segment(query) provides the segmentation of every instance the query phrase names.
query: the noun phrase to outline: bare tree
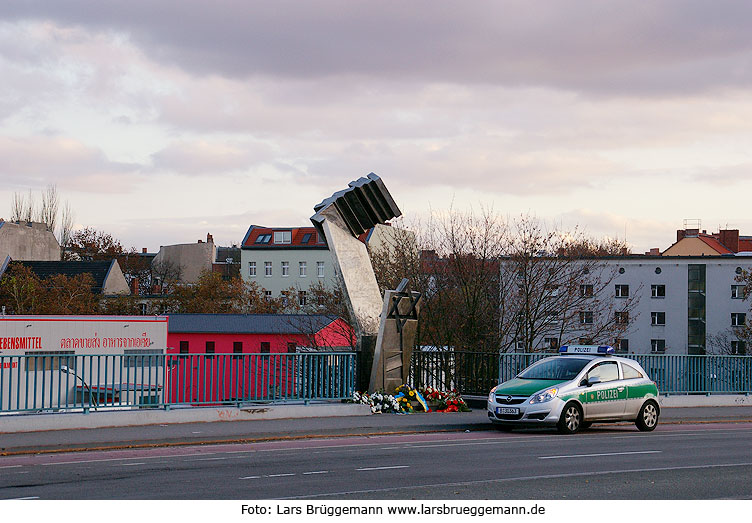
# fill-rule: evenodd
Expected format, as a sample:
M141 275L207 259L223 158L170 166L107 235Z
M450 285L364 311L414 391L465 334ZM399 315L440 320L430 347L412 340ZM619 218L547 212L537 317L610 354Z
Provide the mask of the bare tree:
M48 229L54 232L56 229L59 211L59 207L60 203L56 185L50 183L41 194L41 201L39 213L41 221L46 224Z
M639 291L616 301L610 291L617 274L617 267L603 259L606 255L626 253L626 246L616 240L598 241L588 238L578 230L547 229L541 221L531 216L523 216L515 221L509 253L501 264L501 308L500 329L503 351L521 350L527 352L546 351L567 343L610 343L624 336L634 318L634 312L639 299Z
M61 248L61 259L65 259L65 254L71 243L71 239L74 220L74 214L69 202L67 201L63 204L58 233L58 242Z
M25 197L21 193L15 192L13 194L11 206L11 221L18 222L22 221L24 219L25 209Z

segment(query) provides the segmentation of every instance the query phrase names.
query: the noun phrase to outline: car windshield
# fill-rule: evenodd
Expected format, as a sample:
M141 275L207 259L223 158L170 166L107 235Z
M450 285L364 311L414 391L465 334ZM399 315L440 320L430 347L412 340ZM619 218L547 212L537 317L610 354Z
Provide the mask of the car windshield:
M530 379L563 380L569 380L574 379L577 375L591 360L582 358L560 357L555 357L551 358L547 358L536 363L526 369L518 375L519 378Z

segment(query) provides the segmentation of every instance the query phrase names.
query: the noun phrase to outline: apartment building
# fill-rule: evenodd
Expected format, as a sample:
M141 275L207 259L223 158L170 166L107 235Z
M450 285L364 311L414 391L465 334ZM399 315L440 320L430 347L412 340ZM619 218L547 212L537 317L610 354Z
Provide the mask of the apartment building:
M562 331L559 324L560 318L553 317L547 332L544 327L535 343L537 350L545 350L555 345L569 343L589 343L610 344L622 353L699 354L750 354L749 350L735 333L750 320L750 303L744 295L744 285L735 279L744 271L752 269L752 255L724 255L675 256L639 255L604 257L597 262L608 283L600 286L583 273L581 291L592 293L592 308L585 299L578 302L579 311L571 315L569 334L562 339L556 339L556 333ZM619 337L588 339L587 332L589 325L618 322L623 328ZM631 301L628 312L622 312L621 303L625 303ZM583 334L578 337L578 326Z

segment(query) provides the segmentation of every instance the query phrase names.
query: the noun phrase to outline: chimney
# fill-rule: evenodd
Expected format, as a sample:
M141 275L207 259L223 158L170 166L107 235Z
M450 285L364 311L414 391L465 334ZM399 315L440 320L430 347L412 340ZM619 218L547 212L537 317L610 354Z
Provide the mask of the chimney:
M213 236L209 233L207 233L207 238L206 242L209 243L213 243Z
M651 248L646 254L646 255L653 256L659 256L660 254L660 249L658 248Z
M134 277L131 281L131 293L134 297L139 295L139 279Z
M145 254L147 253L147 248L142 248L142 253Z
M719 230L719 241L726 247L730 250L735 253L739 251L739 229L735 230Z
M685 230L681 229L683 230L677 230L676 235L676 241L678 242L684 238L685 236Z

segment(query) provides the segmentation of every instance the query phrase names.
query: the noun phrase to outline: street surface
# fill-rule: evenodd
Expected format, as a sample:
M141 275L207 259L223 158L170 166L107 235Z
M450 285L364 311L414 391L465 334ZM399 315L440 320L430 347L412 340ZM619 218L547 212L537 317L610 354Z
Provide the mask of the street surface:
M722 423L662 424L652 433L639 433L633 425L602 425L571 437L549 431L523 431L508 433L491 430L482 431L361 436L240 443L0 456L0 499L405 499L705 499L752 499L752 456L748 442L752 434L752 422Z

